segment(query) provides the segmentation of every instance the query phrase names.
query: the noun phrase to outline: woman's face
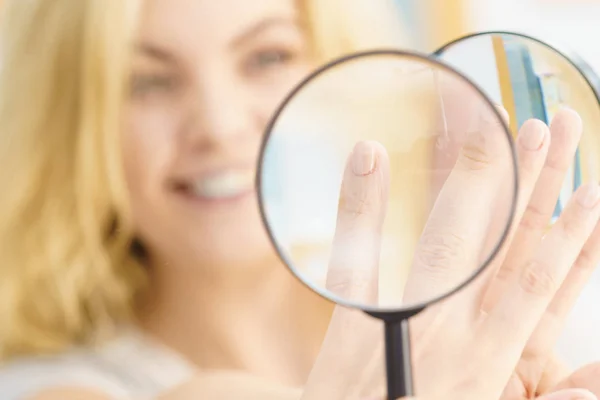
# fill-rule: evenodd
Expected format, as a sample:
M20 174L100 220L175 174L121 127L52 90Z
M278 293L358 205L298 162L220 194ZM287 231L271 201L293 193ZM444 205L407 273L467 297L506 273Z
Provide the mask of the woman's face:
M146 0L137 37L130 95L126 112L124 151L126 174L138 234L152 257L162 263L187 263L216 265L257 263L271 251L260 219L254 187L254 179L260 143L266 124L279 103L292 87L309 72L308 44L299 23L294 0Z

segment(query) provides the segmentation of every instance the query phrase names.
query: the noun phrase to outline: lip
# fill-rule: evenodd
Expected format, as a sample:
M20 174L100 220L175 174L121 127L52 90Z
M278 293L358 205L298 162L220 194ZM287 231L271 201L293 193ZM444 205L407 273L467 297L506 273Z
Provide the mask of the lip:
M231 204L245 200L257 192L254 184L246 190L243 190L236 194L231 196L216 197L210 196L204 196L190 189L194 182L205 179L209 179L219 175L223 175L233 171L245 173L252 172L253 177L255 174L255 169L253 164L244 164L235 166L229 165L226 167L205 169L200 172L189 171L181 174L169 181L169 190L185 200L192 203L208 205Z
M256 171L256 163L238 163L234 164L230 164L214 165L209 167L197 168L183 169L179 172L173 175L173 177L169 180L171 184L184 183L194 181L196 180L209 178L213 176L222 174L228 171L247 171L249 170Z
M216 198L218 197L209 197L197 195L192 193L188 190L182 189L174 189L175 194L189 202L198 204L211 205L226 205L240 202L245 200L251 197L256 193L255 189L250 189L246 191L241 192L234 196Z

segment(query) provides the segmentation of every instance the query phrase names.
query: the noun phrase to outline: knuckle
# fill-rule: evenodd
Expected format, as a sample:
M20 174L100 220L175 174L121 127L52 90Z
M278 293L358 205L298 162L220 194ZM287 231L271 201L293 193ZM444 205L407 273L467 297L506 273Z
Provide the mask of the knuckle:
M520 285L526 293L542 297L551 295L558 289L557 280L546 265L532 260L523 270L520 281Z
M546 162L545 167L547 171L558 178L562 178L565 171L567 171L571 164L571 160L569 158L565 157L563 153L557 153L549 152Z
M366 193L357 190L356 192L344 193L340 197L338 204L338 210L348 217L352 219L368 217L377 215L381 208L377 201Z
M489 156L483 147L479 145L475 144L468 143L461 149L461 156L459 159L460 165L464 168L471 171L478 171L487 169L491 165L491 160Z
M419 263L422 267L436 273L450 270L457 263L466 261L466 242L464 238L455 234L444 232L430 232L424 234L421 239L421 245L417 254Z
M582 215L574 215L564 218L562 222L562 234L565 240L570 241L579 241L581 240L584 227L584 224L582 220Z
M467 134L467 140L461 149L460 156L458 161L463 168L473 171L488 169L493 166L499 166L504 165L507 160L507 148L502 146L505 140L504 135L494 132L503 132L503 126L500 120L494 115L489 115L483 126L478 130Z
M513 265L514 264L509 263L502 265L497 271L495 277L497 280L506 281L510 278L513 277L516 271L516 267L515 269Z
M597 264L595 255L587 248L583 248L578 257L574 265L574 268L584 271L590 270L595 268Z
M353 300L364 300L362 299L353 298L355 294L360 295L367 293L371 285L371 280L362 274L354 273L350 270L341 269L343 271L337 270L334 275L328 277L326 285L328 291L338 296L342 296L346 299Z
M369 202L364 198L357 198L352 204L352 206L347 208L348 213L354 217L359 217L367 215L369 215Z
M521 227L529 231L536 231L544 229L547 225L550 218L550 215L534 205L528 204L522 217L520 223Z

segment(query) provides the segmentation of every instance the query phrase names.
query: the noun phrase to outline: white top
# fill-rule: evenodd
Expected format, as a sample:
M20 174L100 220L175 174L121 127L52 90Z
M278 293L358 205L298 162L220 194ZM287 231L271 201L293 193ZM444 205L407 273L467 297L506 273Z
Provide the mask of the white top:
M0 368L0 400L22 400L42 390L58 387L81 387L99 391L119 400L150 400L167 391L184 383L192 377L193 367L174 353L136 331L128 331L115 340L96 350L89 349L74 351L56 357L23 359ZM578 300L558 344L558 355L571 367L575 369L592 362L600 362L600 269L598 269Z
M71 387L91 389L110 396L117 400L144 399L154 399L159 395L187 381L192 375L192 366L170 351L137 332L129 331L116 339L95 350L76 350L57 356L41 358L22 359L7 365L0 367L0 400L21 400L47 389Z

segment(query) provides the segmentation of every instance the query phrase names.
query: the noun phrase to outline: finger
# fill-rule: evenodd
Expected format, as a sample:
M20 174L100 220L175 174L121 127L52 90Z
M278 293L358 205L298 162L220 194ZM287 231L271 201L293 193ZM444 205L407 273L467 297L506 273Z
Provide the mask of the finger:
M340 192L340 196L336 226L326 283L327 290L343 299L371 305L375 305L377 300L378 270L382 225L384 221L387 206L389 182L389 163L385 149L377 142L359 142L355 147L347 163Z
M545 393L557 390L557 385L564 381L568 377L572 374L572 371L561 361L553 354L546 363L544 370L537 387L537 392L541 393Z
M379 348L384 336L382 325L379 321L368 316L363 311L348 309L337 306L334 311L329 328L326 334L319 353L308 378L302 394L301 400L319 400L323 399L338 400L352 399L370 389L369 373L365 373L365 363L369 365L374 357L381 357L382 352L377 352L373 348ZM382 372L381 377L382 383L386 378ZM378 361L383 365L383 359Z
M362 303L369 301L371 305L377 298L379 248L382 224L384 219L387 203L389 180L389 163L386 151L381 145L374 142L360 142L355 147L347 163L341 188L337 222L327 279L327 289L345 300L351 300ZM378 354L373 350L383 338L383 332L381 324L360 311L348 309L338 306L334 311L330 324L317 359L312 369L302 397L303 400L323 399L340 400L357 396L363 390L364 368L366 363Z
M576 371L558 384L553 390L557 390L575 388L585 388L595 394L596 396L600 396L600 363L593 363L582 368Z
M517 143L517 153L519 169L519 192L515 214L513 218L514 221L520 221L526 209L540 174L544 165L550 144L550 135L549 128L541 121L532 119L525 122L519 132ZM495 281L503 277L496 275L508 250L517 230L518 225L514 224L511 228L504 245L494 260L495 270L491 269L485 273L488 275L487 281L481 281L481 284L488 285L484 299L479 299L478 304L482 304L481 308L485 312L489 311L490 300L496 298L502 286ZM492 238L492 240L497 240L497 238Z
M584 244L594 229L600 215L600 189L596 183L591 183L580 188L568 205L563 214L547 235L535 254L522 269L519 279L512 281L500 301L491 311L482 324L480 333L485 350L494 349L497 354L487 356L496 363L496 367L512 370L517 363L528 340L559 287L566 277L571 266L576 260Z
M542 366L546 363L564 327L566 320L578 297L600 262L600 224L597 224L593 232L582 249L564 281L548 307L532 335L529 339L521 357L521 363Z
M363 398L363 400L386 400L386 396L373 396L369 397ZM395 400L419 400L418 398L412 397L402 397ZM427 400L425 399L420 399L423 400Z
M587 390L583 389L568 389L559 391L547 394L536 398L538 400L597 400L597 397L591 392Z
M453 168L439 193L420 239L404 294L404 301L410 303L425 301L443 294L467 278L476 269L491 219L492 209L490 205L496 198L512 167L512 157L504 125L498 117L486 108L477 118L470 129Z
M582 124L581 119L577 113L569 109L565 109L556 114L550 126L551 138L551 143L545 165L530 197L525 201L526 207L521 216L518 227L511 241L511 245L495 278L486 295L484 302L484 311L490 309L499 299L511 279L518 279L518 268L529 258L549 225L567 172L572 163L582 132Z

